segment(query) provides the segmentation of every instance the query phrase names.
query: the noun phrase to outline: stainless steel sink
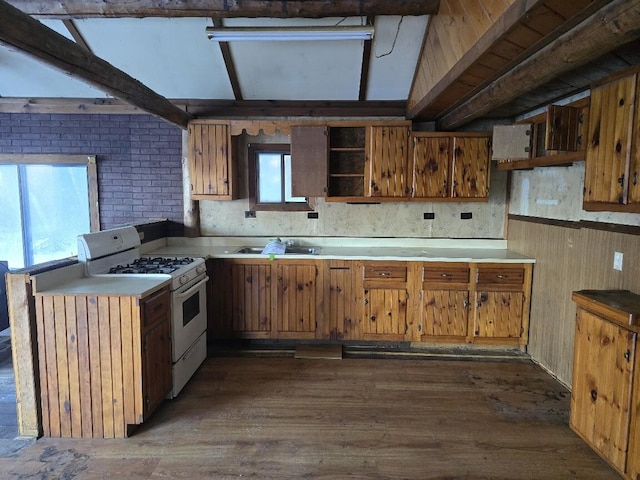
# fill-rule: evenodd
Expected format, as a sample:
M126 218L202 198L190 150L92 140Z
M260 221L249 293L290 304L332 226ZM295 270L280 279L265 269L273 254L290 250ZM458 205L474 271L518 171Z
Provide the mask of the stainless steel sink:
M314 247L290 246L286 246L285 254L294 255L317 255L319 252L319 248ZM263 250L263 247L243 247L234 252L240 254L261 254Z

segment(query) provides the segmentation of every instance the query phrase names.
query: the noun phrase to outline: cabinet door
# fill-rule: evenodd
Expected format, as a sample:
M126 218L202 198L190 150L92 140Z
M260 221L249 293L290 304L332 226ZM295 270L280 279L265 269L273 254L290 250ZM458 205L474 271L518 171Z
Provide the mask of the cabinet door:
M172 384L171 324L169 319L158 323L143 335L142 342L143 355L142 364L142 373L143 379L142 383L144 404L143 409L144 418L148 417L157 407L171 390Z
M445 197L449 196L449 184L448 180L450 175L451 138L440 136L433 137L421 136L413 136L413 197L424 198Z
M489 149L490 141L489 137L454 137L453 144L453 153L452 176L453 180L452 191L452 196L456 198L484 198L488 197L489 182Z
M518 338L522 335L523 306L523 292L509 292L477 291L475 295L476 306L475 313L475 336L483 338Z
M245 338L270 338L272 323L272 282L271 278L272 266L267 262L241 262L237 263L233 262L231 266L232 298L232 329L233 335Z
M233 182L233 164L231 154L231 141L229 125L223 124L216 124L204 122L191 122L188 127L189 135L189 170L192 199L208 199L229 200L235 198L235 192Z
M630 426L632 368L635 355L636 334L615 325L591 313L579 308L577 312L574 351L574 359L571 401L571 426L616 467L624 473Z
M584 202L627 203L629 177L626 164L630 157L633 134L633 113L635 101L637 73L591 90L591 100L589 126L586 150Z
M368 159L366 184L368 188L366 195L370 197L407 197L411 195L412 180L411 179L412 173L409 167L408 146L409 128L404 126L373 126L368 129Z
M359 289L357 284L358 276L358 261L329 260L326 275L325 285L326 289L325 298L329 299L325 307L322 338L336 340L356 340L361 338L360 327L361 310L363 301L362 297L361 284Z
M323 197L327 195L328 185L328 128L324 126L293 126L291 132L291 164L292 186L292 195L298 197Z
M307 264L297 264L285 263L280 261L275 268L277 269L277 282L276 335L280 338L315 338L316 334L318 312L321 308L320 303L323 295L318 294L318 268L314 262Z

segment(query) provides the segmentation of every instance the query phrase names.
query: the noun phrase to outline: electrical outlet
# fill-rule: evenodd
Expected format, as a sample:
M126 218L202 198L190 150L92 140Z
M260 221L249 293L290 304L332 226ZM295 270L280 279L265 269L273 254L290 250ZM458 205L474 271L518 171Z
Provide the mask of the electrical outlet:
M614 257L613 266L614 270L622 271L623 261L623 253L621 252L616 252L614 253Z

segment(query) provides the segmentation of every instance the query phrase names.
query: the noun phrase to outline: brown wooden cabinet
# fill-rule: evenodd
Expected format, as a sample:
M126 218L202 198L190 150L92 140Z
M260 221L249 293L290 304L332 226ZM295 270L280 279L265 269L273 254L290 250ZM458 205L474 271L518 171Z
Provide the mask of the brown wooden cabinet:
M195 120L190 122L188 126L189 138L189 171L191 191L191 197L195 200L231 200L237 198L237 189L235 183L235 167L232 156L233 152L229 122L205 120Z
M369 126L367 133L367 162L365 166L365 195L369 197L411 197L412 189L412 171L409 154L409 143L410 127L405 125L401 126L386 125L384 126Z
M469 303L469 287L470 269L468 263L454 263L426 262L415 265L419 270L420 291L418 296L419 320L418 329L421 341L449 341L456 342L465 341L468 335Z
M361 269L361 288L363 301L362 314L360 328L361 340L382 340L393 341L404 340L408 329L407 325L408 305L410 296L408 289L408 266L406 262L362 262Z
M637 353L638 335L640 328L640 296L626 291L580 291L573 294L573 299L577 305L571 402L570 426L575 431L622 475L629 480L636 480L640 474L640 364L640 357Z
M366 147L366 128L363 124L359 126L329 126L329 156L328 160L329 180L328 195L334 197L364 197Z
M329 144L328 137L328 126L291 126L291 167L292 195L298 197L325 197L328 193L327 161Z
M42 413L44 435L54 437L119 438L128 436L131 426L145 422L172 388L171 337L171 305L169 288L165 287L145 298L129 296L51 295L36 295L36 313Z
M273 261L256 259L246 260L239 259L230 261L224 261L230 265L230 275L227 279L227 290L226 294L230 300L231 312L231 319L230 332L234 337L247 338L270 338L272 329L274 313L273 308L274 304L273 291ZM225 319L216 319L221 322Z
M638 83L638 72L591 89L591 101L586 152L584 197L583 208L589 210L640 212L640 140L640 99Z
M360 325L360 320L362 316L363 299L362 284L360 278L361 262L353 260L329 260L325 266L325 312L321 328L321 338L335 340L357 340L361 338Z
M490 173L490 134L480 133L472 133L414 132L411 139L412 147L412 165L413 179L412 196L417 199L435 199L480 200L488 198Z
M312 260L277 260L274 265L276 272L276 292L275 337L280 338L312 339L316 337L318 322L322 323L323 307L323 277L319 271L319 262Z
M479 263L474 265L473 269L475 280L473 284L473 341L479 343L503 343L526 344L528 340L528 321L530 305L531 277L531 264L503 264Z

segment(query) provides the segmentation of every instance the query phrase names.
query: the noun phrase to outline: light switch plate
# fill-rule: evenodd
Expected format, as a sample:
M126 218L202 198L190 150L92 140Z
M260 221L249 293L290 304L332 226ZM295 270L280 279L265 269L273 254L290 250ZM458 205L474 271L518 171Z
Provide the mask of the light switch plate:
M615 252L614 255L614 259L613 266L614 270L622 271L623 259L623 253L621 252Z

